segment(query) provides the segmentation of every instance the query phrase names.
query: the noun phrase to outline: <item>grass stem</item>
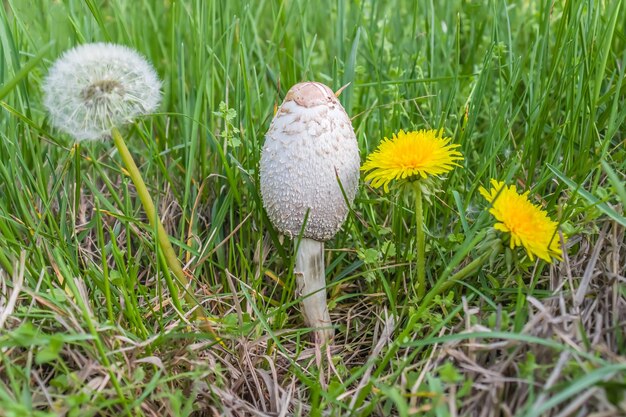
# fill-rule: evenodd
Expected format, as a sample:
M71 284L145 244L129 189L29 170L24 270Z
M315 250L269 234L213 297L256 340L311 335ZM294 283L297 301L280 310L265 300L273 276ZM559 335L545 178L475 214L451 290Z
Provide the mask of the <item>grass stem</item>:
M416 292L418 300L420 300L424 297L425 291L425 237L424 230L423 207L423 199L421 186L418 183L415 187L416 211L416 236L417 240L416 244L417 248L417 285Z

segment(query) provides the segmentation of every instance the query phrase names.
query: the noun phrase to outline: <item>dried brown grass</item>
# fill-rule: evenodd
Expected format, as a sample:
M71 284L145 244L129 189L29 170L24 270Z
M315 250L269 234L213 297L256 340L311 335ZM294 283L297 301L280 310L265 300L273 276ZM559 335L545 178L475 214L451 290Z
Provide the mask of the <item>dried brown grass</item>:
M333 320L347 331L337 335L333 348L324 351L312 345L302 350L301 332L287 330L270 335L262 329L225 338L220 344L202 337L190 338L179 331L185 324L171 309L171 303L165 302L161 314L173 318L169 326L160 333L155 324L153 337L143 341L137 339L121 326L99 325L97 331L112 364L107 370L90 338L63 345L58 363L32 363L37 346L2 347L0 379L7 382L10 373L23 366L30 370L31 394L34 408L52 410L56 415L65 416L72 408L62 398L79 394L101 401L116 397L111 381L111 371L123 384L127 398L138 399L136 411L149 416L177 415L179 402L191 401L196 416L273 416L306 415L311 414L310 393L299 381L293 368L310 377L317 375L320 388L332 380L343 381L356 369L362 369L362 375L335 400L346 408L326 411L328 415L343 415L352 408L357 414L374 401L373 415L384 415L380 393L372 390L360 409L355 408L359 394L369 388L380 358L396 335L397 319L388 314L378 297L365 297L352 304L342 304L333 311ZM562 350L520 340L461 340L437 344L394 377L391 369L377 377L381 381L398 385L408 398L414 416L430 411L438 403L445 402L449 415L487 417L517 415L531 403L537 409L547 402L558 387L563 387L593 366L582 353L591 354L612 363L626 363L621 339L626 325L625 273L626 245L623 228L613 222L605 221L596 240L576 236L568 244L580 249L543 275L537 285L550 290L551 296L542 299L527 297L528 320L519 334L552 340L569 348ZM23 257L12 278L1 270L0 325L4 332L18 329L24 316L47 333L86 335L81 309L71 296L65 304L56 304L25 283L23 276L26 261ZM547 411L544 416L626 416L626 401L611 402L604 389L596 386ZM245 280L228 273L229 290L210 297L209 310L221 316L235 314L244 328L243 315L259 320L244 294ZM452 363L472 388L461 398L462 383L447 383L443 396L433 399L419 396L420 384L446 363ZM440 335L466 332L499 330L486 328L481 310L464 300L462 319L451 328L443 328ZM90 236L80 255L91 260L98 257L96 237ZM88 288L76 279L80 297L89 306ZM530 378L525 365L529 357L535 358ZM143 300L144 306L152 311L158 300ZM68 383L60 386L56 378L65 372ZM418 380L410 383L409 372L419 372ZM411 351L400 349L397 358L406 358ZM88 210L80 215L83 222L88 222ZM201 299L207 295L200 289L197 296ZM151 285L151 277L145 277L145 283ZM179 393L181 398L173 398L172 392ZM118 243L123 246L123 237L118 236ZM116 222L113 216L104 221ZM94 410L85 404L83 410ZM66 291L57 283L58 291Z

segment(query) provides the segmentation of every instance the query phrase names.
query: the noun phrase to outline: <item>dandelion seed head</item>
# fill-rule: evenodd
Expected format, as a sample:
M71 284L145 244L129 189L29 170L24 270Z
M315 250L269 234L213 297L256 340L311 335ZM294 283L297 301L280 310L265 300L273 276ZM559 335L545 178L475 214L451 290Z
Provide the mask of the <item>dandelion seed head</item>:
M52 125L74 137L78 141L100 139L109 135L113 127L119 127L132 122L138 117L152 112L158 107L161 97L160 89L161 83L155 71L145 58L135 51L125 46L103 43L94 43L79 46L67 51L54 63L44 81L44 104L50 114Z

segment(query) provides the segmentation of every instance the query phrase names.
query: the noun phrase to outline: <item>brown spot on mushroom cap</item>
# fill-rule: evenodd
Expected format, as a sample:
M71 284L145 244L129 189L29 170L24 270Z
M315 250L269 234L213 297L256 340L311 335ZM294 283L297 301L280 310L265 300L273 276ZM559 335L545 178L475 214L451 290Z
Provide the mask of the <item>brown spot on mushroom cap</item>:
M324 84L317 82L303 82L295 85L289 90L285 98L285 101L294 101L298 104L304 107L311 107L323 104L327 104L337 102L337 100L332 90Z

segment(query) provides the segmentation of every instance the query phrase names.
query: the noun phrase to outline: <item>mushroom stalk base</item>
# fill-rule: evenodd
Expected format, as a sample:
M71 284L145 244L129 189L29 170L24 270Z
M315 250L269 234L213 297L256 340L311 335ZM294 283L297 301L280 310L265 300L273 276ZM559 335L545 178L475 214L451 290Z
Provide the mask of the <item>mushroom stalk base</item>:
M295 267L295 271L298 292L302 299L302 310L305 322L310 327L315 329L315 342L322 345L331 340L334 334L326 300L326 289L324 259L324 242L322 242L307 238L302 238L297 246L297 251Z

